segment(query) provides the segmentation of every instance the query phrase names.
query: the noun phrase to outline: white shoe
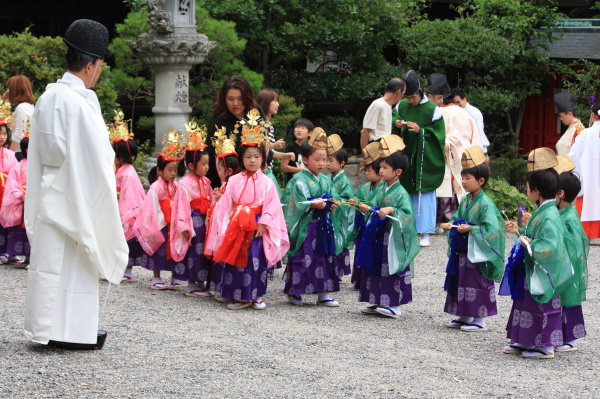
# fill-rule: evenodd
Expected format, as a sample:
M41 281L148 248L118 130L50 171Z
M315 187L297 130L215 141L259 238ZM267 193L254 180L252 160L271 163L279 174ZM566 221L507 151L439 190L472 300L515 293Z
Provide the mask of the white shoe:
M428 234L423 234L420 241L420 246L423 247L429 247L431 246L430 239L430 235Z

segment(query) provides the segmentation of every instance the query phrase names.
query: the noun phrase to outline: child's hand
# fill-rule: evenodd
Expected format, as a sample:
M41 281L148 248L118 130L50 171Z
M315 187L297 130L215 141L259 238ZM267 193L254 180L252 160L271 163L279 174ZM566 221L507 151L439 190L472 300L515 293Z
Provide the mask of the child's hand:
M520 241L523 246L527 246L531 241L530 237L522 236L520 237Z
M440 227L445 231L450 231L451 229L451 223L443 223L439 225L441 226Z
M359 206L359 210L362 212L367 212L371 210L371 207L364 203L360 203Z
M331 207L330 210L330 211L334 211L338 206L338 203L337 202L333 202Z
M527 224L531 216L531 214L526 212L523 212L522 215L522 220L524 224Z
M186 239L188 239L190 236L190 232L188 231L184 231L183 233L182 231L182 236Z
M395 123L395 127L399 129L402 128L403 124L402 125L403 120L396 120Z
M259 224L258 227L257 231L255 235L255 237L262 237L266 228L266 225L264 224Z
M282 159L286 159L290 161L295 161L295 154L292 152L287 152L289 153L284 153L284 158Z
M378 211L378 215L380 219L382 219L384 218L388 215L392 213L394 209L391 207L384 207L386 208L382 208Z
M352 198L347 201L353 204L359 203L358 202L356 199Z
M220 190L219 188L215 188L213 194L215 202L218 202L220 198L221 198L223 194Z
M310 208L317 209L324 209L326 205L324 200L321 198L319 198L318 201L311 204L310 203Z
M506 220L505 225L507 232L515 234L518 234L518 230L519 230L517 223L516 223L512 221L507 221Z
M459 233L467 233L471 231L471 226L467 224L461 224L457 229Z
M276 149L279 150L285 147L285 141L282 139L280 139L275 142L270 144L270 146L272 149Z
M410 131L415 133L419 133L420 129L419 125L417 123L411 122L407 122L408 131Z

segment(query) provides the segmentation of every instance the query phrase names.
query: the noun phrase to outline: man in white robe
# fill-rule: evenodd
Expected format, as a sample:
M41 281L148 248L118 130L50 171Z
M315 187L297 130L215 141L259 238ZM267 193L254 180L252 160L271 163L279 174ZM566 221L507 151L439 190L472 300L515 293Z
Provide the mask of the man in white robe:
M87 88L94 86L100 74L108 43L108 31L102 24L88 20L77 20L70 26L64 38L67 47L67 71L57 83L48 85L45 92L38 101L31 122L31 135L28 152L28 190L25 205L25 221L31 246L31 261L28 272L25 323L25 334L35 342L79 349L100 349L106 334L98 332L99 304L99 276L116 285L120 282L128 260L128 249L122 232L116 196L116 185L113 166L114 157L96 94Z
M570 153L571 148L577 137L585 128L580 119L576 118L574 114L576 107L576 100L573 94L569 92L562 92L555 95L554 98L556 108L562 123L568 127L555 146L557 155L566 155Z

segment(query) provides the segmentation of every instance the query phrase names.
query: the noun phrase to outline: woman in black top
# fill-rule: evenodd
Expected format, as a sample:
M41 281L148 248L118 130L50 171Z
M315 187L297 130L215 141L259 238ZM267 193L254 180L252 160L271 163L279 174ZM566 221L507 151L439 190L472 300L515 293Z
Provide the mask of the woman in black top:
M215 152L211 139L216 131L217 127L226 129L227 135L233 133L235 126L241 119L245 118L248 112L255 107L260 113L262 118L265 119L263 111L255 102L252 88L244 78L239 76L231 76L225 80L220 90L216 101L211 110L213 115L210 120L207 127L208 135L207 141L209 154L209 170L206 176L211 180L211 185L215 188L221 186L221 182L217 173ZM236 135L236 146L240 145L240 134Z

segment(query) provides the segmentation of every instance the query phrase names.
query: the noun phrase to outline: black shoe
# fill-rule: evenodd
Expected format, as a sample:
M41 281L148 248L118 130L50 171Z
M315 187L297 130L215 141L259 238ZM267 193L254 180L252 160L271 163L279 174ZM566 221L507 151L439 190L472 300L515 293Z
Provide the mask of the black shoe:
M101 350L105 342L107 335L107 331L99 330L97 334L97 343L93 344L85 344L68 342L56 341L49 340L48 346L52 346L61 348L65 349L78 350Z

